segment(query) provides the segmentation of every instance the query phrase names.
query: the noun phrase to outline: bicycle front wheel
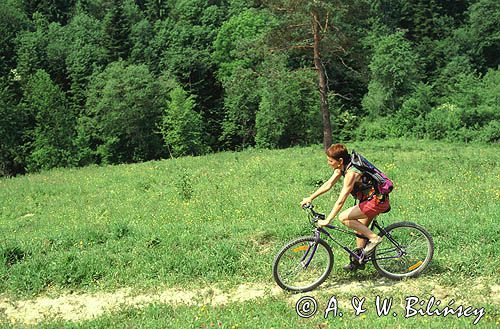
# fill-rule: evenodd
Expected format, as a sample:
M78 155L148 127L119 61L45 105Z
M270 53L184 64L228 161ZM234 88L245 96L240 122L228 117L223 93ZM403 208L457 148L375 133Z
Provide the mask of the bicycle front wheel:
M408 222L400 222L387 226L386 231L387 233L384 238L384 241L375 248L372 262L374 266L380 274L391 279L399 280L408 277L416 277L427 267L433 256L434 250L434 244L431 235L422 227L414 223Z
M306 292L314 289L324 282L330 273L334 262L333 253L330 246L325 241L321 239L316 243L313 236L299 238L292 241L287 244L280 250L275 258L273 265L273 276L276 282L282 289L295 292Z

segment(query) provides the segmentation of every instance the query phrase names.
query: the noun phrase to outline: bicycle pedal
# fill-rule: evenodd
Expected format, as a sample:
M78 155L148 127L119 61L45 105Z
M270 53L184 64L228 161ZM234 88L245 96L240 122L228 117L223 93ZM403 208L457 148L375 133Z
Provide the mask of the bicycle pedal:
M366 262L364 262L366 257L366 255L363 249L361 252L360 259L359 257L358 262L361 266L362 265Z

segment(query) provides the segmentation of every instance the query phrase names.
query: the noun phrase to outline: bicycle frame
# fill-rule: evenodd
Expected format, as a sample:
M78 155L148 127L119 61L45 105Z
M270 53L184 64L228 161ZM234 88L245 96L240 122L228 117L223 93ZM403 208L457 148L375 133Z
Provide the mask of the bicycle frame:
M365 263L373 259L373 255L365 258L365 254L358 255L352 250L342 244L338 241L326 230L322 227L317 227L314 231L315 243L308 248L301 259L301 262L304 268L307 268L311 261L315 253L322 233L332 240L336 244L338 245L351 256L353 257L362 263ZM384 257L378 257L377 260L382 259L387 259L398 258L404 255L405 253L399 243L387 232L383 226L379 225L375 217L370 225L370 229L377 228L382 234L385 237L397 248L398 253L396 256ZM351 235L367 240L368 238L360 234L340 228L338 226L327 224L326 227L332 230ZM317 213L310 209L313 214L313 218L324 218L324 215ZM304 264L304 262L308 255L310 256Z

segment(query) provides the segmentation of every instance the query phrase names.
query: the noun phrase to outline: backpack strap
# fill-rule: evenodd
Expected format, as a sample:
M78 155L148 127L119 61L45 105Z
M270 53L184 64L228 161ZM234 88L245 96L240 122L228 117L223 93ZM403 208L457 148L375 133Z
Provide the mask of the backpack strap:
M345 175L348 169L350 169L353 165L352 161L352 157L351 156L351 161L349 161L349 163L345 166L344 167L341 171L342 176L346 177L345 176Z
M348 169L351 169L349 168L353 165L350 163L348 165L344 167L341 171L342 176L345 177L345 175Z
M359 154L356 153L354 149L352 152L351 159L351 165L352 165L364 173L366 172L366 169Z

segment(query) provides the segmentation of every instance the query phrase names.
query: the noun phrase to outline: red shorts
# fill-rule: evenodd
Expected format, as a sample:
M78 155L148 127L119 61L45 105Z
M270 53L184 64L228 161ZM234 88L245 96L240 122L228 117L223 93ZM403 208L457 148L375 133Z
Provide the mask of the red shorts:
M376 197L374 197L370 200L364 201L359 204L360 210L370 219L372 219L376 216L388 210L390 206L388 197L387 196L383 202L382 202Z

